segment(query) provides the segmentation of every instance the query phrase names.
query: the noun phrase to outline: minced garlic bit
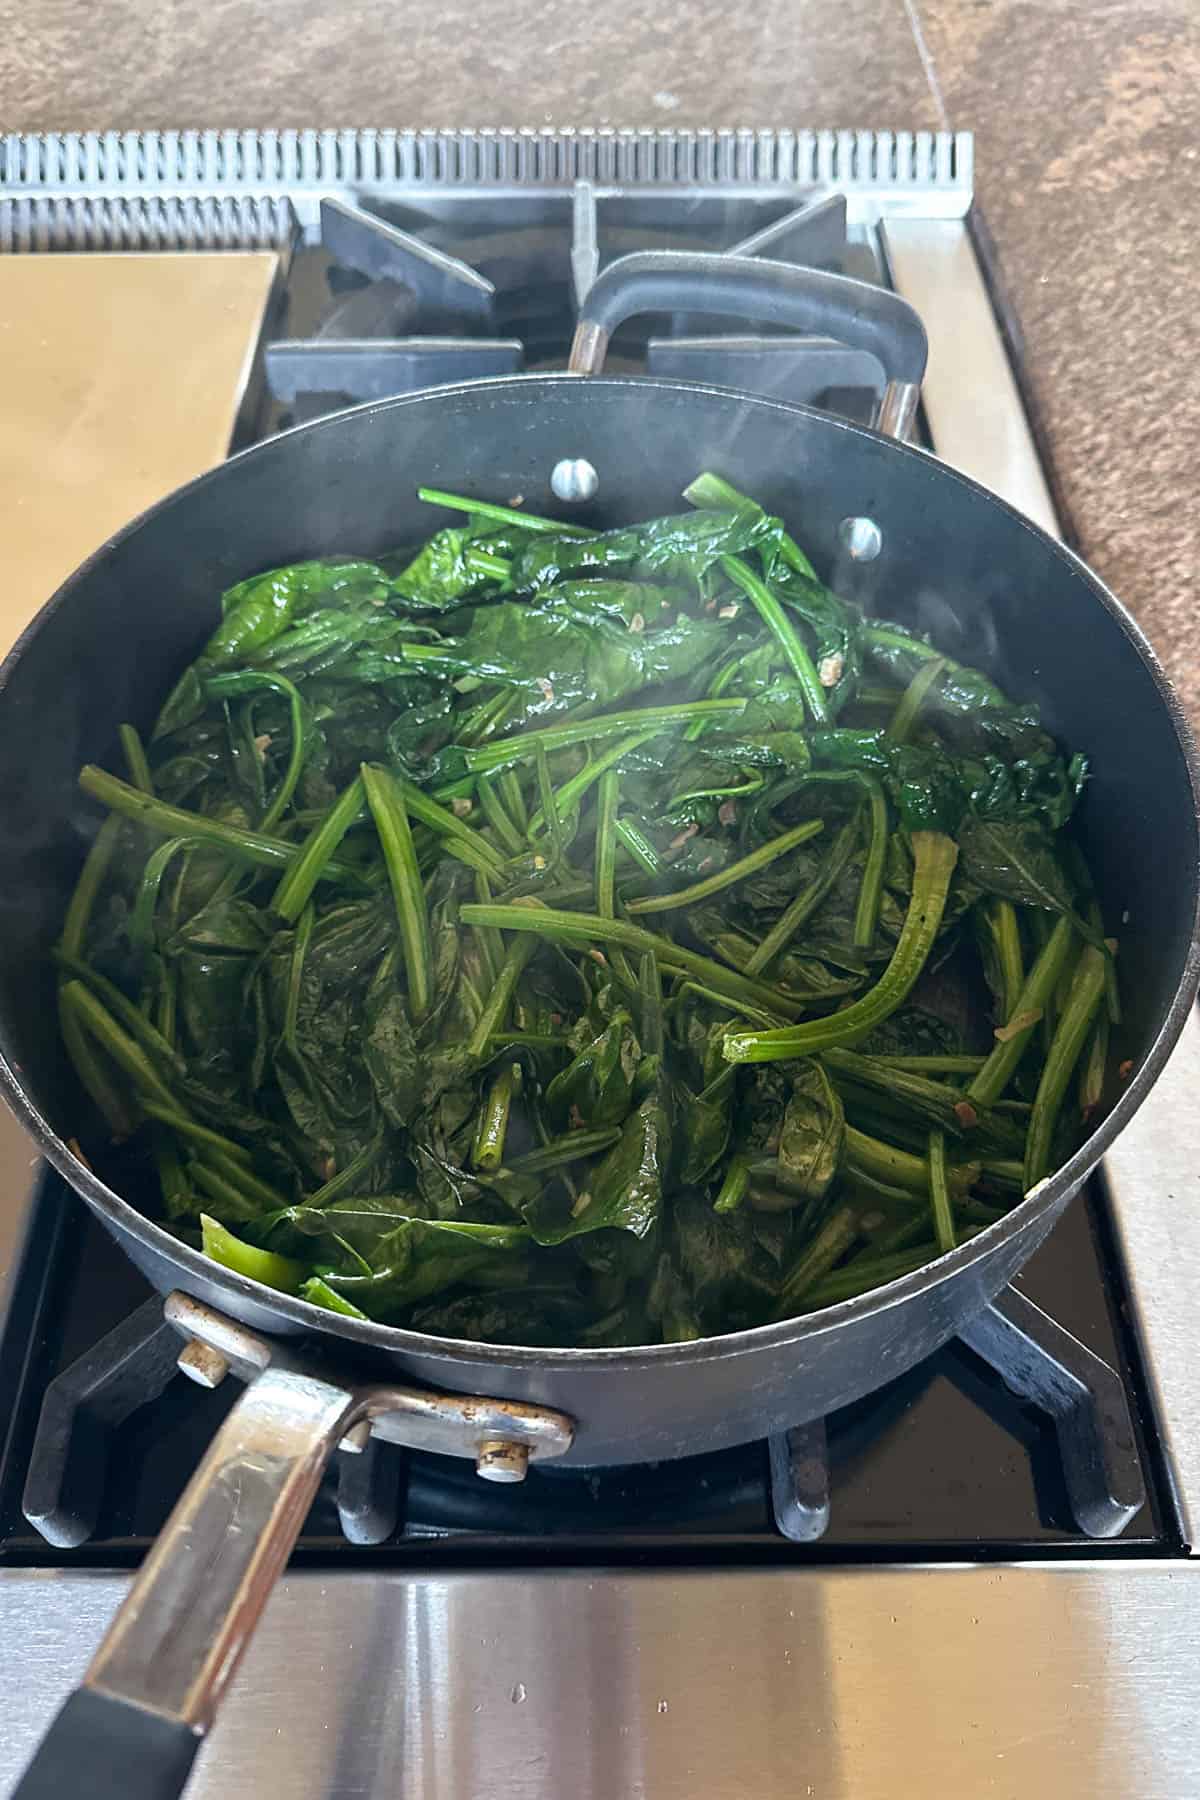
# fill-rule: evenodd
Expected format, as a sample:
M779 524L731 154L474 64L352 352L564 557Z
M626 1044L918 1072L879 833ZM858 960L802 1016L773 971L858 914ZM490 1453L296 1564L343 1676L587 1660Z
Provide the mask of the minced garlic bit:
M467 796L455 796L451 801L451 810L457 818L466 818L472 810L472 802Z
M818 666L818 675L821 685L827 688L834 688L842 678L845 668L845 657L840 651L823 657Z

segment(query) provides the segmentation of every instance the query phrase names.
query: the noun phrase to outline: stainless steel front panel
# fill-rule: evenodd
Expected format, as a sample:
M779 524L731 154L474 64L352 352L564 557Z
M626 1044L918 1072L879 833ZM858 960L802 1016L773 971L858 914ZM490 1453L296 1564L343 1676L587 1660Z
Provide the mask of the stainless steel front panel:
M925 1794L956 1800L1193 1800L1200 1791L1200 1739L1194 1725L1200 1664L1200 1569L1195 1565L1118 1561L1102 1564L658 1574L615 1573L289 1576L274 1597L198 1767L189 1800L285 1795L298 1800L784 1800L902 1800ZM81 1671L126 1585L110 1575L10 1574L0 1579L0 1689L4 1694L0 1786L16 1777L50 1714Z

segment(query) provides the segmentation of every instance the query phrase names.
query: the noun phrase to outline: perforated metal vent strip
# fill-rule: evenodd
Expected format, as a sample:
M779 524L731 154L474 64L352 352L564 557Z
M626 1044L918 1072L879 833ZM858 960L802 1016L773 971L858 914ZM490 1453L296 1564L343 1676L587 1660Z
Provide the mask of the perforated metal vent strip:
M167 131L11 135L0 139L0 251L274 247L297 231L312 237L321 196L344 196L368 205L410 197L560 190L584 180L604 189L842 192L861 217L959 217L970 208L974 149L969 133L701 130Z

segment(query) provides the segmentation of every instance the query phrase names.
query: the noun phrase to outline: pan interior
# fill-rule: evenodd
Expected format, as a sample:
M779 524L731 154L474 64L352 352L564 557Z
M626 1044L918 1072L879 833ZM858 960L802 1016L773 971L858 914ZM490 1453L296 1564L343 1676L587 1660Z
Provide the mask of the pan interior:
M833 588L872 610L927 630L952 657L985 668L1011 695L1036 700L1051 731L1089 757L1092 773L1079 813L1079 830L1110 926L1119 933L1124 1012L1111 1060L1135 1069L1150 1052L1188 968L1196 913L1197 825L1189 758L1151 658L1090 575L1007 508L936 462L816 413L684 384L540 377L465 385L340 415L260 445L171 497L98 554L58 592L5 665L0 692L0 835L6 879L0 888L0 1049L26 1100L60 1138L81 1135L81 1097L58 1040L49 954L98 816L75 783L86 760L117 768L117 727L125 718L147 730L170 683L217 621L219 592L244 575L307 556L347 551L369 554L427 535L434 516L414 495L420 483L500 499L521 493L531 511L565 513L549 487L555 465L585 455L599 476L596 498L570 515L604 526L678 509L683 486L709 466L780 514ZM864 519L876 528L880 553L866 561L861 550Z

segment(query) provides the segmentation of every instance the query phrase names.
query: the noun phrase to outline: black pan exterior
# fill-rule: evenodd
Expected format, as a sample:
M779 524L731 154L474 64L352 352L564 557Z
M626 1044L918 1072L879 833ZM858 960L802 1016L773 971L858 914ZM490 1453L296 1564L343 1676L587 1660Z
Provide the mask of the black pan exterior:
M924 454L810 410L684 383L537 376L464 384L348 412L258 445L173 495L114 539L57 592L0 670L0 1077L11 1105L50 1157L160 1291L181 1287L265 1331L321 1334L329 1351L371 1373L402 1370L441 1386L551 1403L577 1417L576 1463L640 1461L710 1450L823 1414L866 1393L930 1353L991 1299L1036 1248L1090 1168L1153 1084L1195 994L1198 845L1196 781L1189 735L1153 655L1128 616L1079 561L994 497ZM1066 1167L979 1239L890 1287L812 1317L693 1344L610 1351L552 1351L469 1344L336 1317L219 1269L144 1218L73 1157L63 1141L79 1131L82 1101L57 1037L49 952L98 815L75 785L83 761L116 764L117 724L128 718L148 730L165 690L214 625L220 589L254 571L317 553L377 551L427 534L435 516L414 497L421 482L557 512L547 484L555 462L585 455L600 473L598 499L579 516L607 525L679 508L682 486L711 466L782 514L823 575L867 606L930 630L949 654L985 667L1013 694L1038 700L1052 729L1092 759L1080 824L1110 929L1118 930L1126 1013L1112 1057L1134 1064L1097 1130ZM867 564L849 559L838 526L849 517L870 517L882 529L882 554Z

